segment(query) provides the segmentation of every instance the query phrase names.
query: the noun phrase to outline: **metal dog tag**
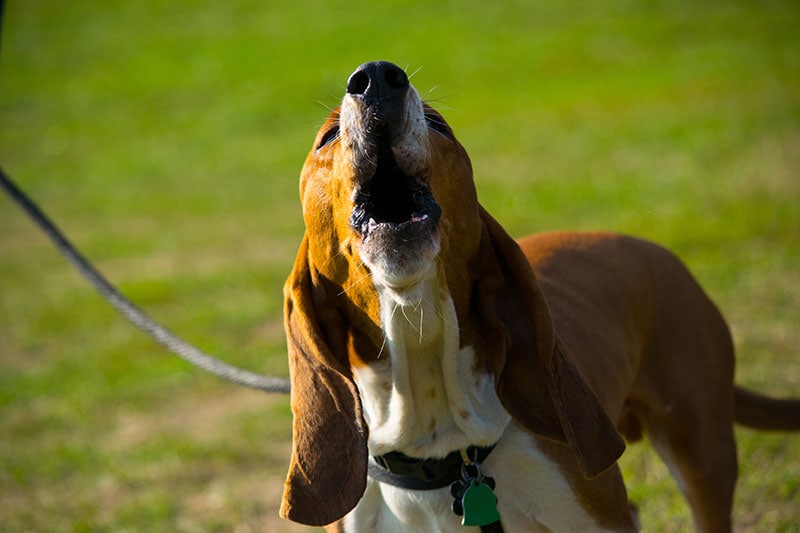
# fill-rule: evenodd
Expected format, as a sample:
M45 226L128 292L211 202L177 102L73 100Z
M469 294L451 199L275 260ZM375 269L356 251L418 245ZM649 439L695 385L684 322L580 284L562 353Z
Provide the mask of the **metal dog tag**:
M496 505L497 501L496 497L491 488L487 483L481 483L472 478L464 491L461 503L463 510L462 526L484 526L496 522L500 520L500 516Z

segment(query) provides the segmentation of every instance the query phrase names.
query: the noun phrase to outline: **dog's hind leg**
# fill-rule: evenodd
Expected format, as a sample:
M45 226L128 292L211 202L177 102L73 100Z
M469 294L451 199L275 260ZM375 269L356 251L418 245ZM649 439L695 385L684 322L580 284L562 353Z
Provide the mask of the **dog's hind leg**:
M672 473L691 508L697 530L704 532L729 532L732 526L731 517L733 495L737 477L737 460L732 424L720 419L715 424L707 425L687 423L689 419L698 418L692 413L677 413L667 421L651 425L648 432L653 445Z
M641 419L653 445L669 467L692 510L696 529L703 532L728 532L732 529L731 514L738 469L733 428L734 408L734 348L728 328L718 310L681 264L664 259L654 264L660 280L666 280L659 287L667 287L654 298L655 310L651 333L644 351L643 365L635 389L645 408Z

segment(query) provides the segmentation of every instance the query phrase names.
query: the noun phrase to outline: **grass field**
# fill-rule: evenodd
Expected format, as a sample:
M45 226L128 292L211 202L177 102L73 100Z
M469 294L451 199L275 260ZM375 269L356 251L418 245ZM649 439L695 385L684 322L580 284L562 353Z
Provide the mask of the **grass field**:
M656 240L678 252L723 310L734 332L739 355L738 382L776 394L800 396L800 4L794 0L545 2L417 1L369 3L274 0L93 2L82 0L7 1L0 54L0 162L125 293L182 337L236 365L286 376L281 289L303 232L296 177L327 107L335 105L353 68L365 60L390 59L414 72L414 86L444 113L472 157L481 201L514 235L554 228L619 230ZM295 531L276 516L291 441L288 400L223 384L187 366L126 323L85 284L6 198L0 202L0 531ZM741 473L734 513L740 531L800 531L800 435L769 435L739 429ZM646 531L690 530L689 512L665 469L645 444L626 454L622 466Z

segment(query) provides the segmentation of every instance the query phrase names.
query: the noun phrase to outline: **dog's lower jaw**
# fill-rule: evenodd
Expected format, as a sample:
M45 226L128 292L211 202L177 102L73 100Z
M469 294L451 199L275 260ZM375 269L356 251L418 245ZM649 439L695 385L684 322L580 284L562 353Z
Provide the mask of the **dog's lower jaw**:
M437 274L438 255L440 251L440 239L437 232L427 242L417 243L407 243L406 246L416 248L412 250L398 250L396 246L392 254L382 253L374 253L362 243L359 251L361 260L370 270L373 284L379 292L383 292L393 300L396 305L418 305L424 297L424 282Z

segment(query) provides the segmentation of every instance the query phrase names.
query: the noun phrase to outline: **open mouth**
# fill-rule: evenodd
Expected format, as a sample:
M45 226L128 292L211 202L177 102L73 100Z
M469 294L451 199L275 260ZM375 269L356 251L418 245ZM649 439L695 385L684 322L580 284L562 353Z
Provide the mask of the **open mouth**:
M378 152L378 162L375 174L371 178L361 185L354 199L354 208L350 218L350 226L360 234L363 241L378 234L382 237L396 237L402 239L404 245L412 244L406 240L428 237L433 234L441 216L441 208L434 199L427 185L419 179L408 175L398 167L390 150L383 149Z

